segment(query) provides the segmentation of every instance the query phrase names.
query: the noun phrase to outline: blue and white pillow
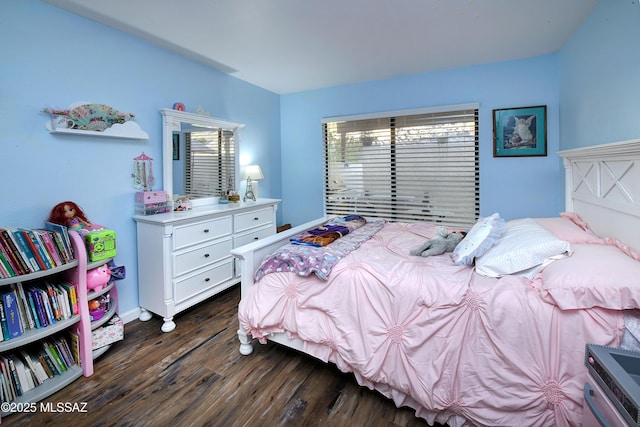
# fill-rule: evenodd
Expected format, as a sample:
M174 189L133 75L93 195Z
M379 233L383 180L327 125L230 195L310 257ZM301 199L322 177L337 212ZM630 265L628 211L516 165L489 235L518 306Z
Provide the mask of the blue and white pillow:
M456 265L468 265L472 264L475 258L480 256L495 244L503 233L505 229L505 222L497 212L487 217L480 218L467 234L463 240L457 245L452 254L452 259Z
M498 240L500 241L476 259L476 272L481 275L491 277L501 277L507 275L514 275L533 279L540 270L554 260L566 257L572 253L570 244L558 238L541 226L534 220L530 218L511 220L506 225L505 234Z

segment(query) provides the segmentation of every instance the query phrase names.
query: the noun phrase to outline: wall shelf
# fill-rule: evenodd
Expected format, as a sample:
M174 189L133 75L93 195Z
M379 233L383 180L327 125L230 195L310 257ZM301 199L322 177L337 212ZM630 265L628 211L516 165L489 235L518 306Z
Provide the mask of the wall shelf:
M110 127L102 131L83 130L58 127L54 128L55 124L50 119L46 124L46 128L50 133L59 134L79 135L105 137L146 140L149 139L148 134L140 128L140 127L136 122L128 121L122 124L114 124Z
M77 102L72 104L65 110L59 110L44 108L43 112L50 114L50 119L46 122L45 127L50 133L118 138L135 139L148 140L149 136L135 121L129 120L135 116L129 113L123 113L103 104L94 104L86 102ZM92 123L100 123L104 125L112 124L104 130L99 130L85 129ZM83 128L77 129L67 127L66 122L72 122ZM118 122L124 120L123 124Z

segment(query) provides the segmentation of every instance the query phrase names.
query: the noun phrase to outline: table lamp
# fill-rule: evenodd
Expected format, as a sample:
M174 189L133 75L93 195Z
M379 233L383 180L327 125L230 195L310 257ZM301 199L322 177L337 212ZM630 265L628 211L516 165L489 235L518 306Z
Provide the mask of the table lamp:
M243 200L244 201L250 200L255 201L258 197L258 184L257 180L263 179L264 178L263 174L259 165L246 165L242 177L243 180L246 180L246 185L245 194Z

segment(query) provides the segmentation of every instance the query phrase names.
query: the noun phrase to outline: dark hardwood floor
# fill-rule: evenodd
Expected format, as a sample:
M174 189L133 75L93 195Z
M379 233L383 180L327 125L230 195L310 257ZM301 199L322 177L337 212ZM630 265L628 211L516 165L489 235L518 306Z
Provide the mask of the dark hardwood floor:
M357 385L352 375L342 373L334 366L272 343L265 345L255 344L252 356L241 356L238 350L237 329L237 306L241 293L237 286L175 317L177 328L168 334L160 331L162 320L156 317L147 322L134 321L125 325L125 340L118 343L96 361L94 375L88 378L83 377L44 401L55 405L59 403L80 406L86 402L86 412L43 412L14 414L2 419L2 425L28 425L77 427L82 426L373 426L428 426L427 422L415 417L414 411L408 408L396 408L393 402L378 393Z

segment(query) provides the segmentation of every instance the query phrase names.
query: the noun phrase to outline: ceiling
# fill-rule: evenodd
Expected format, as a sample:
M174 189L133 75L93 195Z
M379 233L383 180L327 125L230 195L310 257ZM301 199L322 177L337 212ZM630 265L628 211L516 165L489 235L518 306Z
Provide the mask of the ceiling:
M558 51L591 11L598 0L276 0L44 0L49 3L143 39L278 94L285 94L359 82L383 79L457 67L525 58Z

